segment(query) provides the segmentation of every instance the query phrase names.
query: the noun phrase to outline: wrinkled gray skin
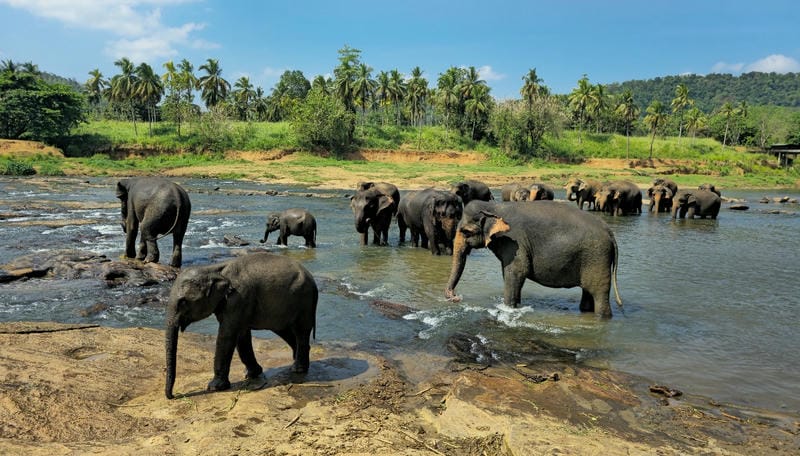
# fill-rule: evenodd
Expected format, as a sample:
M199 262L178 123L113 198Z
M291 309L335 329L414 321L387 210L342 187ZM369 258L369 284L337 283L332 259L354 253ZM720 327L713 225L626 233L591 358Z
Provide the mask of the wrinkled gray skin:
M716 194L716 195L721 197L721 192L716 189L714 184L710 184L706 183L699 186L698 185L698 189L702 190L706 190Z
M530 189L524 185L517 182L504 185L501 189L502 197L502 201L526 201L530 200L531 196Z
M210 392L230 389L229 372L234 350L238 351L239 357L247 369L246 378L251 379L259 377L263 371L254 354L251 337L251 330L272 330L292 348L294 362L291 370L296 373L306 373L309 368L310 338L315 327L318 290L312 274L295 260L261 251L221 263L188 268L181 272L172 287L166 313L166 375L165 396L172 400L175 378L178 335L190 324L214 314L219 323L214 360L214 376L207 388Z
M637 185L628 181L621 180L605 184L601 190L595 195L596 201L596 206L599 206L601 211L608 213L615 216L622 216L634 214L641 214L642 200L642 195L641 191Z
M462 215L463 207L460 197L450 192L428 188L406 196L401 203L397 218L401 242L405 242L405 231L407 227L410 231L413 247L419 247L421 238L421 247L430 249L433 255L451 254L457 225Z
M654 212L658 213L663 212L670 212L672 206L672 202L674 194L672 190L663 183L652 185L647 191L648 196L650 199L649 208L649 212Z
M531 201L546 200L554 200L555 195L553 188L546 184L540 183L533 183L530 188L530 194L529 198Z
M458 182L452 185L451 192L452 192L460 197L464 206L473 200L479 200L486 201L495 200L488 186L482 182L474 180L465 180L467 181Z
M595 209L595 195L602 187L602 183L596 180L587 179L571 178L565 186L566 194L569 201L576 201L578 208L582 210L584 203L588 203L586 208L590 210Z
M679 189L678 184L673 181L669 179L663 178L655 178L653 184L653 186L659 185L663 185L671 191L673 195L677 193Z
M581 287L583 291L579 310L605 317L612 317L609 301L610 290L613 283L618 306L623 305L617 289L616 274L618 259L617 243L609 227L599 218L571 206L549 201L532 204L513 202L498 203L474 201L467 205L457 230L450 276L445 292L447 299L456 300L455 289L462 275L468 255L472 249L489 248L500 261L504 280L504 297L506 305L517 307L521 299L521 291L526 278L550 288Z
M360 182L357 187L356 193L351 199L351 208L354 215L356 231L361 234L360 239L362 245L368 245L369 228L373 229L373 245L388 245L388 231L394 216L397 212L400 201L400 195L396 186L392 184L383 182Z
M158 262L160 255L157 243L158 239L172 233L173 237L173 248L170 264L175 267L180 267L182 263L182 242L186 232L191 211L191 205L189 197L185 190L173 182L160 178L147 177L143 178L121 179L116 186L116 197L121 201L122 227L126 235L125 254L128 258L136 258L145 262ZM138 254L136 250L136 238L141 231Z
M293 208L278 212L273 212L268 215L266 225L264 236L259 242L265 243L269 234L275 231L279 231L277 245L287 245L289 235L302 236L305 240L306 247L315 248L316 246L315 242L317 230L317 225L314 216L306 210L301 208Z
M673 219L677 217L682 218L687 217L691 219L697 216L701 218L709 217L716 220L721 206L721 197L709 190L697 190L679 190L673 199L671 214Z

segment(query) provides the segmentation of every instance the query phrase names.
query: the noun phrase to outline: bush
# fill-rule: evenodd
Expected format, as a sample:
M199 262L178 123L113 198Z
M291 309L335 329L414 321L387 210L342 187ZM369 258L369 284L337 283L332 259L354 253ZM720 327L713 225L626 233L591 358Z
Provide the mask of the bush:
M298 105L293 115L291 123L294 128L299 145L304 148L310 150L317 148L323 148L338 153L344 152L350 146L355 124L355 115L347 110L339 100L329 96L319 90L315 89L310 92L305 100Z
M2 174L4 175L17 176L28 176L36 174L36 170L28 163L14 160L10 160L5 163Z

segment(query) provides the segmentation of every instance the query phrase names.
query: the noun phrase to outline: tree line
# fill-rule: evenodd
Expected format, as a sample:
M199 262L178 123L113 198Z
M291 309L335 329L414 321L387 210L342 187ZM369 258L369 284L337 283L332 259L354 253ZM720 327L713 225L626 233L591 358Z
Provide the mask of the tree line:
M125 57L113 62L119 72L108 78L96 69L90 71L82 92L84 117L75 118L124 119L132 122L138 135L137 121L147 121L149 135L153 135L153 122L166 121L176 124L179 137L182 124L210 119L232 119L251 122L291 121L304 146L339 150L355 146L366 128L393 126L420 129L427 126L440 126L447 132L496 145L506 153L526 157L546 154L542 146L545 135L557 135L566 128L577 130L579 144L585 134L614 133L651 137L651 145L658 135L677 136L680 141L698 136L712 136L726 145L745 145L764 148L774 142L800 141L800 115L796 109L779 110L749 103L746 99L717 98L718 106L707 102L708 85L697 81L727 81L734 77L677 77L657 78L649 90L638 81L612 85L592 84L585 74L569 94L553 95L533 68L521 77L520 99L496 100L475 67L450 67L428 82L421 67L414 67L406 76L398 69L376 71L361 59L361 51L345 45L338 53L338 63L330 77L319 75L310 80L299 70L286 70L269 94L243 76L232 83L225 79L219 60L210 58L196 69L188 60L164 62L161 75L147 63L136 64ZM35 137L38 133L7 127L17 121L8 113L21 110L9 93L23 80L38 79L35 65L0 61L0 132L6 137ZM790 91L798 75L748 74L741 77L743 87L784 81L770 86ZM41 83L66 89L68 85ZM667 84L672 84L668 95L664 94ZM205 109L195 103L199 98Z

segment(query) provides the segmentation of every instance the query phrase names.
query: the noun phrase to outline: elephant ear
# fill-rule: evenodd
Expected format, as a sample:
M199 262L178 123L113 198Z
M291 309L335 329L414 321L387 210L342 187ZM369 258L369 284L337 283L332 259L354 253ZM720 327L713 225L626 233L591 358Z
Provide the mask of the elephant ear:
M651 187L647 189L647 195L652 198L655 192L654 191L655 186L651 186Z
M394 199L391 197L386 195L382 195L378 200L378 208L377 212L379 213L384 211L390 209L391 207L394 203Z
M687 197L687 203L690 204L695 204L697 203L697 199L695 195L693 194L688 194Z
M116 197L119 199L127 199L128 189L128 181L129 180L125 179L119 181L116 186Z
M510 226L500 217L495 214L484 211L480 211L482 215L484 215L482 222L485 238L485 245L488 246L493 241L495 237L507 232L510 231Z

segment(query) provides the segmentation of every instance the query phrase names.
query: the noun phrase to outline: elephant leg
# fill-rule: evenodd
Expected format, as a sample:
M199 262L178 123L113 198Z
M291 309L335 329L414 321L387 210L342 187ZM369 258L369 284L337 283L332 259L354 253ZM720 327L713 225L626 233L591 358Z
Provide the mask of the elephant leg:
M140 250L137 258L146 262L158 263L160 256L157 241L156 241L158 233L153 230L150 224L142 224L141 229Z
M240 335L237 342L237 351L240 359L247 369L246 378L251 379L258 378L264 371L257 361L254 352L252 345L252 338L251 331L247 330Z
M523 271L518 270L515 263L511 262L503 267L504 291L504 299L505 305L517 308L521 302L521 292L527 274Z
M405 238L407 226L402 215L398 214L397 218L397 222L399 231L399 241L400 245L405 243Z
M368 244L368 230L366 230L362 233L360 233L360 241L362 246Z
M173 249L170 264L174 267L181 267L182 263L182 244L184 236L184 231L173 231Z
M231 361L239 339L232 331L225 329L221 322L218 333L214 361L214 377L209 383L207 387L207 391L220 391L230 389L229 374Z
M428 236L423 232L419 232L420 240L420 246L427 249L428 248L429 240Z
M138 221L134 218L126 223L126 257L131 258L137 258L136 243L136 238L138 233L139 227Z
M594 298L585 288L582 292L581 302L579 307L581 312L594 312L595 308L595 303Z
M292 368L293 373L307 373L310 365L310 341L311 329L307 329L296 327L294 330L297 350L295 351L296 355Z
M305 243L306 247L313 248L317 247L316 246L313 233L305 235Z
M293 361L297 359L297 345L296 338L293 331L289 328L285 328L281 330L275 330L273 331L291 347L292 351L292 357Z

